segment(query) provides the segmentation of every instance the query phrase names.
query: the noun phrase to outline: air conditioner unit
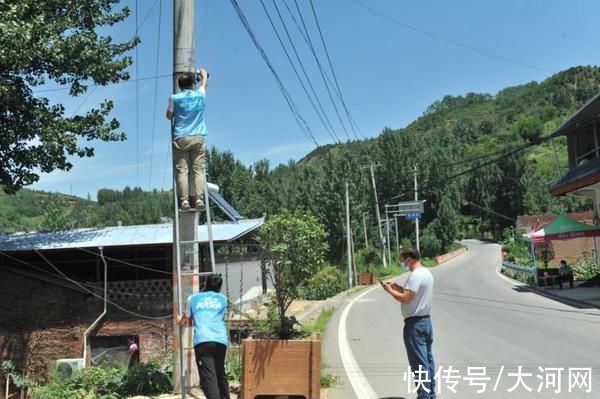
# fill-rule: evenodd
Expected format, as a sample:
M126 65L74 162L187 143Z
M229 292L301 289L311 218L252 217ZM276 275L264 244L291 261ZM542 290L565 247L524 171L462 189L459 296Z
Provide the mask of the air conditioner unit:
M60 373L65 377L71 377L79 370L83 369L84 365L84 358L72 358L70 359L60 359L56 361L56 370Z

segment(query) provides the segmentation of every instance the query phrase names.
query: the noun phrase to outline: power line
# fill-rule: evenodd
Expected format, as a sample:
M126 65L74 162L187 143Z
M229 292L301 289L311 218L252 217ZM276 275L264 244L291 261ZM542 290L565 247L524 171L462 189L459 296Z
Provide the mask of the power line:
M526 149L537 144L531 143L527 143L513 149L499 157L493 159L471 168L467 169L463 171L445 178L444 179L445 182L448 182L462 176L473 172L485 167L501 161L508 157L513 155ZM390 198L395 199L407 194L408 193L402 193L400 194ZM421 187L421 190L428 189L432 188L432 186ZM550 138L546 138L546 140Z
M114 258L104 255L104 258L119 263L132 267L141 269L162 274L172 275L172 272L164 271L155 269L148 267L135 264L131 263L115 258ZM86 248L77 247L76 249L80 250L80 251L99 256L99 254L93 251L85 249Z
M279 42L293 70L295 74L310 102L313 108L317 114L323 125L328 132L330 136L335 142L339 142L339 139L333 130L333 128L330 129L325 122L322 116L319 112L307 89L296 68L286 48L272 19L264 2L264 0L260 0L262 7ZM327 118L326 113L325 116Z
M135 88L136 94L135 98L136 114L136 122L135 126L136 132L136 186L140 187L139 186L139 122L139 80L136 79L139 77L139 45L136 45L135 52L135 69L136 83ZM135 0L135 18L136 34L137 36L138 18L138 0Z
M308 139L318 146L319 145L306 122L299 113L290 95L270 61L264 49L263 49L251 28L248 21L238 3L237 0L230 0L234 9L246 31L272 74L289 108L301 129Z
M146 319L154 320L158 320L172 318L172 315L162 316L149 316L137 313L127 309L97 294L93 291L84 286L80 283L70 278L59 269L46 258L42 253L35 249L36 254L39 256L50 266L65 279L70 282L78 286L82 289L86 291L90 294L100 299L104 300L122 311L135 316Z
M491 58L533 69L545 72L555 73L557 72L551 70L521 61L490 53L486 51L464 43L452 39L448 39L433 33L421 29L408 24L404 23L378 11L364 4L357 0L353 0L356 4L369 11L370 13L402 27L439 41L447 43L455 46L464 48L475 53Z
M328 125L333 132L335 131L321 103L308 74L300 57L293 40L277 4L277 0L273 0L273 4L288 39L300 66L303 73L311 90L322 113ZM334 132L334 134L337 139L337 136Z
M319 68L318 68L322 78L327 91L329 97L332 103L334 110L338 117L338 119L349 140L350 136L341 117L332 95L328 84L325 78L322 67L315 50L306 25L300 8L297 0L294 0L300 19L308 40L309 46L317 64Z
M149 176L148 191L151 191L152 173L153 166L154 146L157 112L157 94L158 80L155 80L154 97L153 116L151 146ZM160 0L159 5L158 23L157 32L157 49L156 53L155 74L158 74L160 55L160 44L161 32L162 10L162 0Z
M351 117L343 97L332 63L324 38L318 18L314 7L313 0L310 0L310 3L312 11L321 40L332 74L338 94L347 116L349 121L349 124L353 132L354 136L358 139L356 131L352 123L353 119ZM364 135L360 134L364 139Z
M303 29L291 10L286 1L283 2L290 17L294 23L300 35L303 39L306 44L310 50L310 43ZM320 62L317 59L317 65L327 81L332 88L334 85L326 70L324 70ZM354 119L350 114L350 118L356 129L360 131ZM335 89L334 92L338 99L342 100L340 94ZM276 0L273 0L275 4Z

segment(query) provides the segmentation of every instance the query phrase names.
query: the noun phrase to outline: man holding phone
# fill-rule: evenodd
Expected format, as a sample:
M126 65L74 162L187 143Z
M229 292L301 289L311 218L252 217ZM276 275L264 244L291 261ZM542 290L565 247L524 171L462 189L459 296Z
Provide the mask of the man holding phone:
M400 252L399 257L400 262L409 268L410 272L404 288L396 283L384 283L380 281L385 291L389 293L392 297L401 303L401 311L405 321L403 336L410 367L416 378L418 399L436 399L435 390L435 371L434 360L432 351L433 335L430 315L433 291L433 277L430 271L421 264L419 252L414 248L405 248Z

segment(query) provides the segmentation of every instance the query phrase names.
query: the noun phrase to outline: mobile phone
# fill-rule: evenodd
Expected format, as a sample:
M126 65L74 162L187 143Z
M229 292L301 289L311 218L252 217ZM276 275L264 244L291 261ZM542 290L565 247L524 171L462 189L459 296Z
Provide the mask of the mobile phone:
M383 286L386 284L380 279L377 279L379 283Z

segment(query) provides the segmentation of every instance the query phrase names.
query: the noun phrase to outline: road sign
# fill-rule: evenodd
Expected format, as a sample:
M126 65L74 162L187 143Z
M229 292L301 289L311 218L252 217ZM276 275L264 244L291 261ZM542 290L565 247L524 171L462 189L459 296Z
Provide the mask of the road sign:
M424 212L424 204L423 206L424 201L408 201L404 202L400 202L394 205L386 205L386 208L389 208L389 211L393 212L399 216L405 216L409 214L420 214Z
M404 215L406 219L411 220L420 219L421 217L421 213L416 213L416 212L414 213L408 213Z

